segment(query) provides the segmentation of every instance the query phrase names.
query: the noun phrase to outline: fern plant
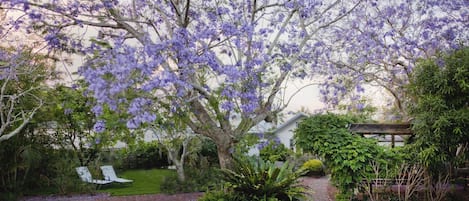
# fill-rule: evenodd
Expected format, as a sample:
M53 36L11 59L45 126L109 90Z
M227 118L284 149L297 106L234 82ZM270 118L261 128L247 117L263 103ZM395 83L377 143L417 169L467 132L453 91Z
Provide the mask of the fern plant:
M279 167L278 167L273 163L268 161L264 162L262 159L252 158L235 158L233 169L222 169L222 178L227 182L228 188L232 190L236 194L241 194L252 199L259 198L274 198L280 200L298 200L304 197L304 189L299 183L298 179L304 172L304 170L293 171L293 165L286 163Z

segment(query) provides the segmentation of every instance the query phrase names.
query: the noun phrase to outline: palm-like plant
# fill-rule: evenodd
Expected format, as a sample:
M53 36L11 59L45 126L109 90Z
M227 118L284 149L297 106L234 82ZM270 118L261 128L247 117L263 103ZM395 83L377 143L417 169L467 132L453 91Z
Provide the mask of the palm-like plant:
M264 162L262 159L252 158L236 158L234 164L233 169L222 169L222 178L228 183L228 188L233 190L236 193L244 195L253 199L266 198L275 198L279 200L298 200L304 197L304 189L300 184L298 180L299 177L304 174L304 170L293 171L293 166L287 162L278 168L274 163L268 161Z

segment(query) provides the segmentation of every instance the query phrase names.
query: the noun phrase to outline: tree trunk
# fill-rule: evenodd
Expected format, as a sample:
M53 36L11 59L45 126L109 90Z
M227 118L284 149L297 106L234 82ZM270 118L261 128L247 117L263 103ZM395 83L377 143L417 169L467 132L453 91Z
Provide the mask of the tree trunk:
M177 174L178 176L178 180L182 182L186 181L185 180L185 176L183 164L184 163L178 162L173 161L175 162L174 164L176 167Z
M168 145L165 146L168 152L168 157L176 168L177 176L178 176L178 180L182 182L185 181L184 164L184 155L182 155L179 159L178 154L179 154L178 151Z
M231 147L232 141L228 142L224 141L226 142L217 143L217 151L220 167L222 169L230 169L232 166L232 160L233 160L231 152Z

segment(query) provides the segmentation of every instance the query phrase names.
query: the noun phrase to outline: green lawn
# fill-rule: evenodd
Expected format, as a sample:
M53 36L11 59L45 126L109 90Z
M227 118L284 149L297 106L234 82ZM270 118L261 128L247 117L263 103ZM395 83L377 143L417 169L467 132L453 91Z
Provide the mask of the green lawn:
M126 184L114 183L102 187L98 192L107 192L114 196L131 195L153 194L160 193L160 186L162 181L165 176L175 175L177 173L173 170L161 169L152 169L148 170L130 170L116 173L120 177L133 180L134 182L130 184Z

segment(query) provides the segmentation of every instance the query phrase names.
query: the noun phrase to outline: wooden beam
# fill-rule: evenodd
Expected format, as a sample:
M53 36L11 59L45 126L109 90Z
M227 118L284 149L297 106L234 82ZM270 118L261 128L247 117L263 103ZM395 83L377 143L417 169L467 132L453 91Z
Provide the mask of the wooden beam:
M356 124L351 124L349 128L350 131L359 134L378 134L399 135L413 135L413 133L411 129L411 124L406 123L398 124L382 124L362 123L358 123Z

